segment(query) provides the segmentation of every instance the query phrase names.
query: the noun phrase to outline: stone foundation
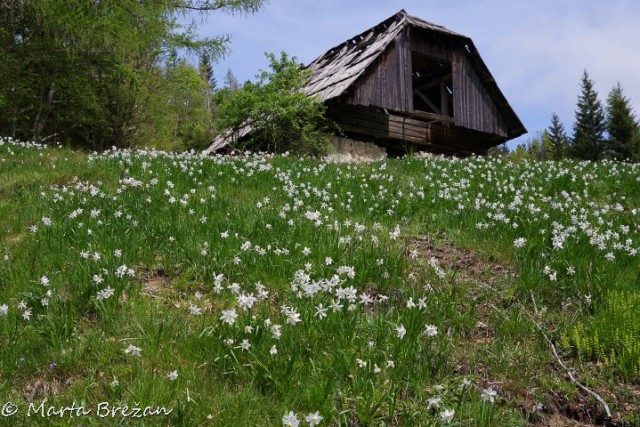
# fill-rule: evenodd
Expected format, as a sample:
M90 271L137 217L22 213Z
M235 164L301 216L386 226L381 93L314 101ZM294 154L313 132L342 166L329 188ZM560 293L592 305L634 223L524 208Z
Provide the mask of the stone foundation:
M375 144L336 136L332 140L333 151L326 156L327 160L337 162L370 162L385 159L387 155L386 149Z

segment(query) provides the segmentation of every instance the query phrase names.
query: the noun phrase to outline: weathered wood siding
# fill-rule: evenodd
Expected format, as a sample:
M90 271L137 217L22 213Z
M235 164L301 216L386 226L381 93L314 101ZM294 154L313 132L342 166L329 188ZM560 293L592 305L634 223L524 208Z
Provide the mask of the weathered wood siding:
M398 112L385 112L378 108L358 106L336 105L328 110L329 116L336 121L343 131L351 135L369 137L380 143L388 142L410 144L435 152L465 155L484 153L491 146L496 144L484 134L455 127L452 119L447 123L431 120L427 117L423 118Z
M406 42L405 34L401 34L385 51L376 61L372 67L350 88L344 99L344 104L368 106L375 106L400 111L411 111L413 102L410 94L411 74L411 56L406 54L405 46Z
M449 38L430 32L416 29L411 33L410 44L410 50L417 53L451 63L452 61L452 47Z
M453 76L453 102L455 125L504 137L508 137L508 128L496 104L486 89L479 76L472 66L465 51L458 49L453 52L452 70Z
M449 38L428 31L414 30L413 32L403 31L360 79L356 83L343 98L343 102L348 105L375 106L397 111L413 112L413 92L411 76L412 68L412 52L414 52L448 62L452 64L453 106L453 115L457 126L503 137L508 137L508 127L496 104L469 60L464 46L459 43L453 43Z

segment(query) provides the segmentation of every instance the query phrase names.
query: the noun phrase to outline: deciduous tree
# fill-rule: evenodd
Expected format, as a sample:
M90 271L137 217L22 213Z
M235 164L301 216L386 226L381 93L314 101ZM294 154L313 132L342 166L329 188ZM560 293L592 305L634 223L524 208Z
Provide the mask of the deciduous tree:
M248 126L253 130L248 140L236 143L238 147L277 152L291 151L303 154L320 154L328 148L328 135L326 131L331 124L324 116L325 108L324 104L300 91L310 72L301 70L295 60L283 52L278 58L273 54L267 54L270 64L270 70L261 72L256 76L257 82L248 82L240 89L236 91L227 90L221 91L221 101L219 105L219 118L217 124L219 131L238 130Z
M266 3L262 0L223 0L207 1L185 0L123 0L115 2L83 0L6 0L0 3L0 102L0 134L6 134L23 139L67 141L95 149L126 145L139 140L140 129L160 117L152 112L163 110L152 104L163 98L156 92L171 87L160 82L164 60L172 53L186 50L215 57L226 52L228 37L199 38L193 25L181 25L178 18L189 10L196 10L205 13L215 11L234 13L253 13Z

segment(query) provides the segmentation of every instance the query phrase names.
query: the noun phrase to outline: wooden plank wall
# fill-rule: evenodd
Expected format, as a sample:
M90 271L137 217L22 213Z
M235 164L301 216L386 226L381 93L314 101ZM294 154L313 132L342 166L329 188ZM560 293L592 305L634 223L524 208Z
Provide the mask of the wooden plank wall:
M401 103L402 107L398 111L411 111L414 109L413 105L412 82L412 59L411 48L410 27L406 27L398 37L397 54L399 65L399 74L400 78L398 82L400 86L402 101Z
M398 37L385 51L349 91L344 98L344 103L353 105L374 106L403 111L407 111L413 106L407 105L407 100L411 101L407 95L406 89L404 68L407 64L400 61L407 58L401 58L402 49L398 49L402 42L402 37Z
M379 109L356 106L336 105L329 109L329 116L335 120L343 131L350 135L369 137L378 142L392 143L397 148L401 148L405 144L413 145L432 152L466 155L474 153L484 153L490 146L499 144L491 140L489 135L454 127L442 123L429 120L422 120L415 117L409 117L400 112L384 112Z
M451 63L452 61L452 47L449 39L438 34L418 29L416 29L412 34L410 46L411 51L434 58Z
M366 72L354 85L342 99L343 104L357 106L372 106L409 113L413 112L413 92L411 76L412 68L412 51L452 63L453 105L453 113L456 127L469 129L501 137L508 137L508 127L498 108L468 58L468 53L460 41L455 41L432 32L418 29L407 29L400 34Z
M479 76L472 66L465 51L457 49L453 53L452 69L453 73L453 98L455 125L504 137L508 136L508 128L498 109L498 107L489 94Z

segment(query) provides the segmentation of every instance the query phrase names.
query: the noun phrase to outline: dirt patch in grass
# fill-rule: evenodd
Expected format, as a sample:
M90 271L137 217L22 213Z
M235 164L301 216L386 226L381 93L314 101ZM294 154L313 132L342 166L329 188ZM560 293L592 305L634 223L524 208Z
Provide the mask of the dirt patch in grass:
M519 310L520 304L513 292L506 292L508 288L516 285L517 275L516 267L493 256L476 251L458 247L448 239L434 236L418 236L407 240L406 256L411 259L413 272L419 274L434 264L446 272L446 278L441 286L462 289L464 299L455 302L459 310L472 310L477 323L475 328L468 330L460 337L459 348L465 349L456 353L456 374L479 376L480 388L492 387L508 402L522 412L532 425L553 427L568 426L572 427L585 426L608 425L605 416L604 410L599 403L580 391L572 398L551 389L541 389L536 373L527 378L522 378L527 361L521 358L509 371L493 366L491 360L478 362L472 355L492 353L497 328L504 317L517 316L528 322ZM541 369L550 376L567 381L566 373L559 368L551 356L550 349L545 347L542 352L535 351L536 336L524 328L511 338L516 340L516 346L531 345L530 357L544 357L544 360L536 360ZM616 396L606 387L598 387L597 392L611 405L615 405ZM620 414L615 414L614 419L621 419ZM549 357L533 356L545 354ZM544 405L538 409L540 402Z
M581 422L571 419L559 414L553 414L535 425L547 427L581 427L585 426L589 427L594 425L592 424L585 424Z
M490 286L516 275L516 268L505 263L501 263L492 256L483 256L473 251L457 247L450 241L445 239L437 242L432 236L419 236L409 239L407 255L411 258L429 262L433 257L441 268L456 273L461 280L474 281Z
M567 401L566 397L551 392L545 394L545 406L543 412L539 414L542 418L534 425L551 427L562 426L601 426L616 425L618 424L608 422L604 410L599 403L592 401L583 393L578 393L573 401ZM603 397L608 397L603 393Z
M74 377L62 375L58 375L51 378L42 377L36 378L23 385L22 389L22 393L26 402L34 402L38 400L42 400L52 396L58 396L74 382Z
M163 269L154 269L156 270L142 269L142 278L141 282L143 288L141 292L142 295L150 296L154 297L161 293L164 289L168 288L171 280L170 278Z

